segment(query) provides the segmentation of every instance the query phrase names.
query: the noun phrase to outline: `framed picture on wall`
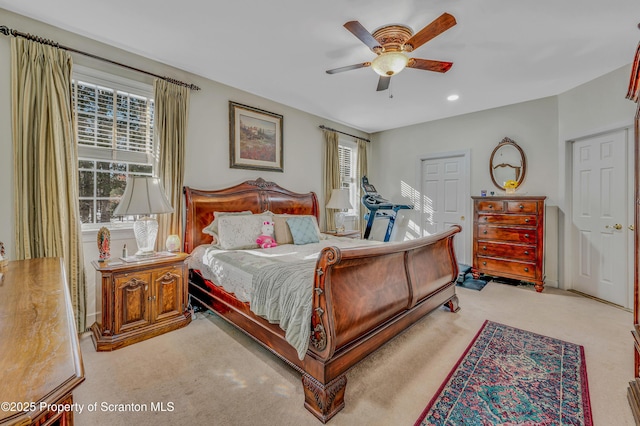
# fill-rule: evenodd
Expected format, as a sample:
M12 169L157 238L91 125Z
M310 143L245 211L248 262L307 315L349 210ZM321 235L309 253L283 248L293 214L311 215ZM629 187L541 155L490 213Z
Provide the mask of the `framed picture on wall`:
M235 168L283 172L283 116L256 108L229 101L230 152L230 167Z

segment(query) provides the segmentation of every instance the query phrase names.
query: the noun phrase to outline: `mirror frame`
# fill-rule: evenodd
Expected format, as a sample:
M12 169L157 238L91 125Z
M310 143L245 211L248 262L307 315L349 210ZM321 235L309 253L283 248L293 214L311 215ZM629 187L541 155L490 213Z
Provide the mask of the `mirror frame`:
M490 162L489 166L491 179L494 185L499 189L504 190L505 188L496 181L494 175L494 164L493 164L495 156L501 147L507 146L511 146L517 149L521 157L522 161L522 171L518 180L517 181L517 187L519 187L523 181L525 177L526 173L526 157L521 147L514 141L507 137L505 137L496 147L493 151L490 158Z

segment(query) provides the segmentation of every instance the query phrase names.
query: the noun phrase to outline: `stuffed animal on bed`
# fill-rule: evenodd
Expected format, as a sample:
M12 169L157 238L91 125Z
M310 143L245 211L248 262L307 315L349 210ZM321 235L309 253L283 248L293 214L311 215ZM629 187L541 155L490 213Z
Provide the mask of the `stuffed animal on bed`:
M269 221L264 221L261 230L262 234L258 237L256 241L258 245L262 248L267 248L276 247L277 243L273 237L274 231L274 226L273 222Z

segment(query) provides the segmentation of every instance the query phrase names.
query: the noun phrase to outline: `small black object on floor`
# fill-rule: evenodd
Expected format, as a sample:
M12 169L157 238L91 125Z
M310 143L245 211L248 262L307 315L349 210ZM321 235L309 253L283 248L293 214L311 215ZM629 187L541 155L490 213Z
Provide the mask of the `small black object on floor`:
M474 279L471 270L471 266L463 264L458 264L459 268L459 274L458 279L456 285L462 287L480 291L484 288L489 281L493 278L489 276L481 276L477 279Z

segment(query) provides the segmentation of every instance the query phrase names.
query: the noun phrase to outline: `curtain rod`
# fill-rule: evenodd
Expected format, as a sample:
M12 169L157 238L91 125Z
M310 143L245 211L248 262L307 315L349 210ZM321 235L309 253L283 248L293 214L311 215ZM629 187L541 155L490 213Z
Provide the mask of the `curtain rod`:
M319 128L323 130L327 130L332 131L358 139L368 142L372 142L368 139L364 138L354 135L344 132L331 128L324 126L325 125L320 125Z
M51 46L71 52L76 53L109 63L161 79L175 84L181 86L186 87L192 90L200 90L200 87L193 84L187 83L171 78L159 75L143 70L105 58L89 53L65 46L61 45L58 43L48 39L11 29L3 25L0 28L0 32L6 36L11 35L15 37L20 37L43 44Z

